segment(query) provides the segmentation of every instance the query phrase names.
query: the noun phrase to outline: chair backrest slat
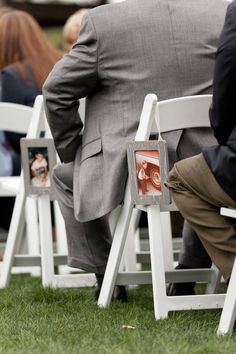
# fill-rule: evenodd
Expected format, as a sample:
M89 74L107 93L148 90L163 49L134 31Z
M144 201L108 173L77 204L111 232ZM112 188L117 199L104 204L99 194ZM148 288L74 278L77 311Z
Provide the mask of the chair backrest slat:
M15 132L20 133L27 133L32 116L33 110L33 109L34 108L18 104L12 103L10 103L0 102L0 130Z
M189 128L208 127L210 126L209 115L208 117L209 108L211 104L212 100L212 95L200 95L196 96L190 96L177 98L169 100L162 101L157 103L157 107L156 118L159 119L160 130L162 133L176 130L181 129Z

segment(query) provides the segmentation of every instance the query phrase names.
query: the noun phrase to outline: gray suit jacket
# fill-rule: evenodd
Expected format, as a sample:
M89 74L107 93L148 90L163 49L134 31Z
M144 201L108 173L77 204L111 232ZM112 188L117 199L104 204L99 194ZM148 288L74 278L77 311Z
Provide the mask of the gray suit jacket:
M202 94L211 92L214 60L218 37L223 25L226 8L226 0L128 0L121 3L106 5L90 10L84 17L78 43L73 48L53 69L44 86L43 91L48 119L59 155L64 162L75 160L74 169L74 195L75 215L79 221L84 222L103 216L119 204L122 200L127 176L126 143L134 137L138 124L144 98L147 93L156 93L160 100L186 95ZM82 125L78 115L78 98L87 97L86 115L83 133L81 135ZM177 148L182 132L176 132L170 142L173 152Z

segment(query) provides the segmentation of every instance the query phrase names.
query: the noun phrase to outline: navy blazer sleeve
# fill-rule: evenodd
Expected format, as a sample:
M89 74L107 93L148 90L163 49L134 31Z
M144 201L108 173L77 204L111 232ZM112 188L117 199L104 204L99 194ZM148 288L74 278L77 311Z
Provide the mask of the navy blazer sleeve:
M226 15L225 22L220 38L216 58L213 86L213 103L209 113L210 113L210 118L211 124L214 130L215 137L220 145L226 145L230 135L236 124L236 49L236 0L234 0L228 7Z
M21 83L20 82L19 78L19 74L13 70L12 70L6 69L8 70L3 70L2 75L2 101L4 102L8 102L20 104L25 104L24 100L24 96Z
M41 94L41 90L37 86L34 79L33 75L30 69L25 62L25 67L29 77L29 80L26 82L21 76L18 71L17 67L11 66L6 67L2 71L1 77L2 91L2 102L8 102L30 106L33 106L35 98L38 94ZM6 132L7 139L16 152L20 154L20 138L25 135L10 132Z
M4 102L8 102L20 104L24 104L23 92L21 87L19 87L18 82L19 81L16 74L13 70L3 70L1 78L2 84L2 101ZM19 154L20 154L20 139L25 136L22 134L10 132L5 132L6 137L12 148Z

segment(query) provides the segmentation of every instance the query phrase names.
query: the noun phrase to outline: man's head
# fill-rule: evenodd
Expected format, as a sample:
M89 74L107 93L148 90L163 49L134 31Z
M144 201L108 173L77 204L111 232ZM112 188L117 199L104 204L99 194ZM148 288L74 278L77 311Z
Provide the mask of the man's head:
M44 157L45 156L41 153L39 152L35 154L35 157L38 161L42 161Z
M37 147L38 148L34 148L32 152L34 156L34 158L38 160L38 161L42 161L44 159L45 155L45 148Z

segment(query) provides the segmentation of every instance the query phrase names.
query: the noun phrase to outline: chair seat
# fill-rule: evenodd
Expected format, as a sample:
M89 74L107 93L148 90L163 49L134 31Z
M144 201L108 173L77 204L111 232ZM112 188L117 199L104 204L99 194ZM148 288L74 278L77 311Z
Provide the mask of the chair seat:
M221 215L227 216L229 217L236 218L236 209L230 208L222 207L220 210Z
M15 196L16 194L19 189L20 181L20 177L18 176L14 177L10 176L12 177L0 177L0 194L2 197L7 196Z

